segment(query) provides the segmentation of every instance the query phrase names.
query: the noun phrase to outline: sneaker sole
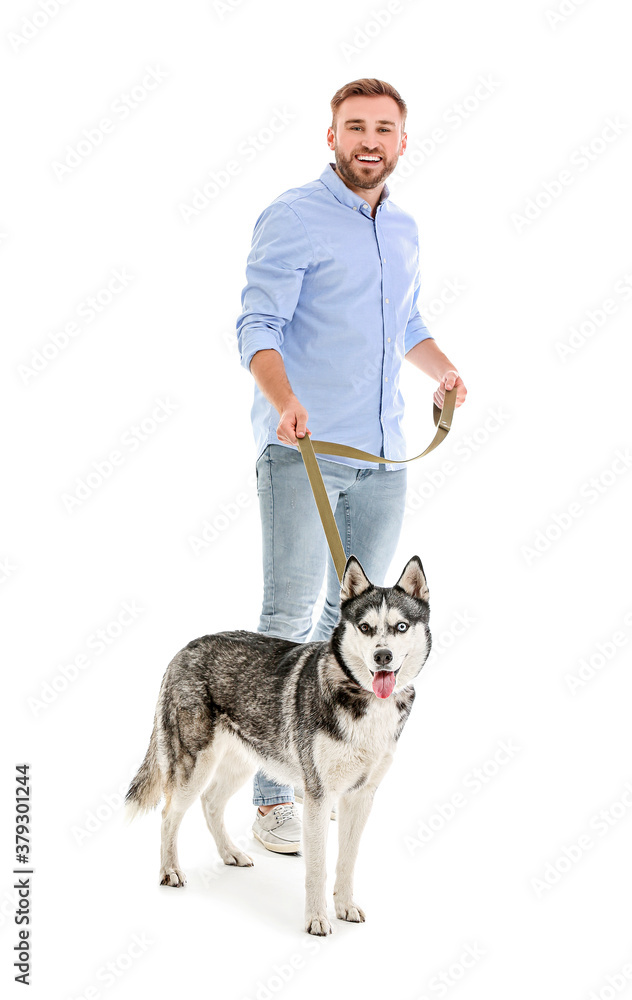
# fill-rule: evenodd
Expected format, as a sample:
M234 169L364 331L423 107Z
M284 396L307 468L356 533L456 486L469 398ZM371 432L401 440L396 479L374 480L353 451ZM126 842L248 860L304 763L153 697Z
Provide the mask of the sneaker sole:
M263 840L254 829L253 832L254 837L268 850L277 853L298 853L300 850L300 844L272 844Z
M332 809L330 815L330 819L336 821L337 819L337 814L334 806ZM298 796L295 792L295 801L303 806L303 797L299 794Z

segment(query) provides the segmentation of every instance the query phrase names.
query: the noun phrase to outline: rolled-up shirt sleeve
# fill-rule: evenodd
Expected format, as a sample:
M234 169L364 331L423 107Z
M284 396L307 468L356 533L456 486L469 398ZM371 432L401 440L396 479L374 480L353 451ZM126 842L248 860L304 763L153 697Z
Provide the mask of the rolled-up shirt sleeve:
M256 222L246 268L247 283L241 295L242 311L237 320L236 329L241 364L248 370L253 356L259 350L273 348L283 356L283 330L285 323L292 319L298 301L304 274L313 257L311 244L303 224L292 208L283 202L274 202L263 211Z
M419 249L418 238L417 241L417 267L415 279L414 290L410 316L405 330L404 347L404 354L408 353L416 344L421 342L426 339L434 339L423 321L418 308L418 301L420 286Z

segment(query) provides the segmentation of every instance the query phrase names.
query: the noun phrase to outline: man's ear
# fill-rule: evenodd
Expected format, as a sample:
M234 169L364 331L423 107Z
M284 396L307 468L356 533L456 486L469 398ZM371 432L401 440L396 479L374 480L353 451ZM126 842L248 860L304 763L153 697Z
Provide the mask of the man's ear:
M351 555L347 561L343 575L341 586L341 603L361 594L372 586L365 573L360 563L356 557Z
M411 596L422 601L428 602L429 598L429 592L421 560L415 555L409 560L396 585L402 589Z

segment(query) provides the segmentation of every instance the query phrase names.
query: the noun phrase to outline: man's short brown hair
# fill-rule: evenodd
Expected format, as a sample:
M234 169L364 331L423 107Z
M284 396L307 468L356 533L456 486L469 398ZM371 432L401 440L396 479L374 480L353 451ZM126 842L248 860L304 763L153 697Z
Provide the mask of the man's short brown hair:
M386 95L394 99L398 106L402 117L402 132L404 128L407 112L407 105L395 88L384 81L374 78L363 78L348 83L339 89L331 100L332 120L332 128L335 128L336 115L339 107L346 98L357 95L372 96Z

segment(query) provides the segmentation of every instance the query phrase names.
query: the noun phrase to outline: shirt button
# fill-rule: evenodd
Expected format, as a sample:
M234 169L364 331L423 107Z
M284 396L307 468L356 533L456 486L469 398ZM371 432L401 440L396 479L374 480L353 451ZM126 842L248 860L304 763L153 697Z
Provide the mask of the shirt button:
M391 341L391 338L389 337L388 336L387 340L390 344Z
M385 301L388 305L389 301L389 298L387 298L386 297Z
M355 206L353 208L354 211L358 210L358 208L359 207Z
M383 263L386 263L386 258L383 258Z
M388 377L385 377L385 381L388 381Z
M369 205L365 203L362 207L366 209L370 208L369 207Z

